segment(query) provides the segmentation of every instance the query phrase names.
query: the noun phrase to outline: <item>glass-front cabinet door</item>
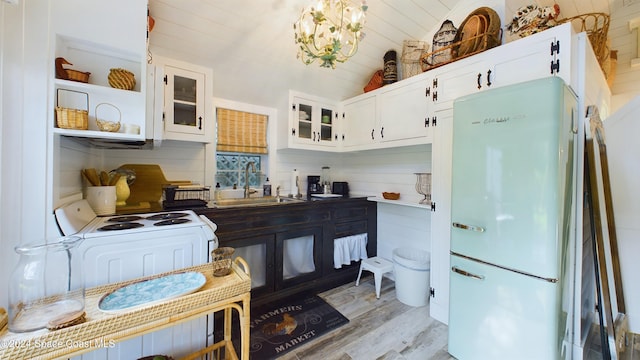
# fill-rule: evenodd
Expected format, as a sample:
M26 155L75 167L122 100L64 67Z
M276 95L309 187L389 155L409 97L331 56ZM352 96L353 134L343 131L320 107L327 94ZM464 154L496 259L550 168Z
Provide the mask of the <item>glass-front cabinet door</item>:
M337 130L335 124L338 115L334 105L329 105L318 99L302 94L291 96L291 113L290 146L294 147L311 149L318 146L335 146L337 142Z
M321 265L322 226L316 226L303 229L298 229L282 232L276 234L275 263L275 289L279 290L306 282L320 277L322 269Z
M164 78L165 86L165 131L192 134L204 134L206 125L204 115L204 86L205 76L204 74L166 65Z
M327 141L329 142L334 141L334 134L333 121L334 117L338 114L331 109L323 107L321 107L320 111L321 113L320 122L319 141Z

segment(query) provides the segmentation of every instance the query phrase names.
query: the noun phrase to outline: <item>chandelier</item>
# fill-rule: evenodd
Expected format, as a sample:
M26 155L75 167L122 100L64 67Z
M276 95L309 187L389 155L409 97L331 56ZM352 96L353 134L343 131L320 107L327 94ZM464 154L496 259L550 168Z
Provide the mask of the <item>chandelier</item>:
M295 41L299 47L297 56L307 65L318 59L321 61L320 67L335 68L337 62L343 63L356 53L359 42L363 36L362 30L365 20L365 13L368 7L364 1L358 6L351 5L348 0L318 0L317 4L304 9L298 21L294 23Z

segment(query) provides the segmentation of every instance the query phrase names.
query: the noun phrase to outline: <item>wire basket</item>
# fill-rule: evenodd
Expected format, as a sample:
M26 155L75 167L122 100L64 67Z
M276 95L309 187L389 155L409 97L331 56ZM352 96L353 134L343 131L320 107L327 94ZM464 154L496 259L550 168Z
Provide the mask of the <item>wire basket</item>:
M95 113L97 126L100 131L111 132L118 132L120 128L121 124L121 113L119 109L115 106L111 104L107 103L101 103L96 106ZM98 108L103 105L108 105L117 110L119 116L117 121L101 120L98 115Z
M607 44L608 32L610 20L610 16L604 13L588 13L569 18L563 19L558 21L559 24L564 23L571 22L574 29L578 32L586 32L600 66L602 67L606 60L608 60L610 52Z

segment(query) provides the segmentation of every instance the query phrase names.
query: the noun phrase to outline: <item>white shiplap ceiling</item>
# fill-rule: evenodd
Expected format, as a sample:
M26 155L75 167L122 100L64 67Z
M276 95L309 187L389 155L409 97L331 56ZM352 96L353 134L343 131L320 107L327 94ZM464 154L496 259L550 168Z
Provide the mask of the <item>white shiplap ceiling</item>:
M307 66L297 59L293 33L293 24L299 16L302 9L310 4L313 0L149 0L150 15L155 19L155 27L150 35L150 50L153 55L169 57L209 67L214 70L214 96L270 107L286 99L288 88L333 99L340 100L360 94L374 72L382 67L384 53L393 48L401 55L403 40L410 39L424 40L437 29L455 7L470 2L469 12L485 3L466 0L367 0L368 7L365 36L356 55L334 70L319 67L317 63ZM602 11L608 12L608 0L559 0L564 18L585 12ZM505 12L511 17L510 10L532 1L514 0L508 2ZM543 6L546 1L537 1Z

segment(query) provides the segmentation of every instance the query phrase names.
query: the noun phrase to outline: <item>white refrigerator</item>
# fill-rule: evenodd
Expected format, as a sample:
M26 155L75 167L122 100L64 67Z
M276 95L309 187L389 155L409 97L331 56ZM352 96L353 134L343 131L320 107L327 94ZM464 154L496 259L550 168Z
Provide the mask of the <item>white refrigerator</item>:
M459 360L480 359L531 359L552 360L566 357L563 341L568 335L571 320L566 307L570 307L567 261L572 234L576 147L577 115L575 96L559 77L551 77L486 91L457 99L454 103L452 183L452 209L449 330L448 352Z

